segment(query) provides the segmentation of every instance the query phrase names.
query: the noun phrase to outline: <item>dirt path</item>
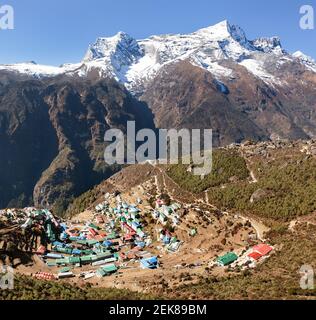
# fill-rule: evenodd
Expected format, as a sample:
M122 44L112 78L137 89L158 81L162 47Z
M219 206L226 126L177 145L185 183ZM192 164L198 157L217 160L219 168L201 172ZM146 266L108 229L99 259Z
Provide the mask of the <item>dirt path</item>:
M295 228L296 224L297 226L298 220L292 220L289 225L289 231L293 232Z
M249 182L252 184L258 183L258 181L256 177L255 176L254 172L251 170L250 169L250 174L252 181Z
M260 221L256 219L243 216L239 214L238 216L243 220L245 221L249 221L255 230L257 234L257 238L261 241L265 241L264 236L264 234L270 230L271 229L266 226ZM197 201L192 205L204 204L208 206L214 210L218 210L218 208L210 203L209 200L208 192L209 190L204 191L205 196L197 199L195 195L192 194L192 197ZM163 178L164 187L165 189L171 197L173 197L173 195L167 187L165 180L165 176L166 174L163 169L162 169L157 166L156 166ZM249 169L252 180L250 183L257 183L258 181L255 176L253 172L250 168L247 169ZM173 200L177 201L183 205L184 204L181 200L172 198ZM230 216L232 214L228 212L223 212L223 214ZM206 219L210 221L210 218L202 212ZM173 182L177 187L181 189L179 185L175 182L172 180ZM158 183L157 185L157 191L158 189Z
M270 230L271 229L266 226L260 221L256 220L252 218L251 218L247 220L249 220L253 228L256 230L258 239L262 241L265 241L264 234ZM243 216L242 218L244 218Z
M298 218L291 221L290 222L288 228L289 231L294 232L296 227L301 224L304 223L308 225L316 226L316 212L314 213L306 216L298 217Z
M205 193L205 201L208 205L209 204L209 200L208 191L207 189L204 193Z

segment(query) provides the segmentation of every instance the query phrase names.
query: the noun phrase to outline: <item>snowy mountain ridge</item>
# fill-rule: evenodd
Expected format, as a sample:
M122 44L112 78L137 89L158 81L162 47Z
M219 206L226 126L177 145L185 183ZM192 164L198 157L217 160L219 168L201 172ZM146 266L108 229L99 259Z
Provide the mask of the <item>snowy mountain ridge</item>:
M313 71L316 72L316 64L315 60L311 57L306 55L300 51L295 51L297 52L293 53L293 56L299 60L308 68Z
M189 60L192 64L211 72L219 80L235 76L233 71L222 63L228 60L246 68L251 73L271 85L282 84L267 68L267 61L276 65L280 65L286 61L295 61L305 65L307 69L316 72L316 64L314 60L298 51L292 55L283 50L279 37L265 38L259 38L252 41L248 40L244 31L238 26L232 25L226 20L214 25L189 34L161 35L152 36L142 40L136 40L124 32L120 32L113 37L103 38L98 38L94 44L90 45L82 61L76 64L67 64L60 67L43 66L32 63L23 63L12 65L0 65L0 69L29 75L37 78L46 77L52 77L62 74L81 77L86 76L113 77L133 92L140 92L143 88L159 71L164 66L182 60Z

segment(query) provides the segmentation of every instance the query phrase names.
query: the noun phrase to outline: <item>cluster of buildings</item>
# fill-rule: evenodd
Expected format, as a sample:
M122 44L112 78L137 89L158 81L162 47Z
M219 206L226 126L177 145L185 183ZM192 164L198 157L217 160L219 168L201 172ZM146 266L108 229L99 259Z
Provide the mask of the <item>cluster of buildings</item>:
M73 277L78 275L86 279L94 277L103 277L115 273L121 268L125 268L126 264L130 262L139 262L139 268L155 269L159 267L159 260L157 256L149 252L148 248L152 243L151 237L143 228L140 205L142 201L138 198L134 205L122 200L120 195L111 195L107 194L104 201L95 207L94 220L83 224L66 223L58 220L47 210L32 211L26 221L22 224L22 228L30 228L34 223L42 220L45 221L45 229L48 242L39 246L36 251L49 268L58 268L57 274L42 272L36 274L36 278L47 279L55 278L60 279ZM181 206L176 203L167 206L158 198L156 208L153 213L163 226L170 220L175 225L179 222L177 212ZM159 239L168 252L176 252L182 243L166 229L162 228L159 234ZM84 267L89 270L76 273L76 269ZM161 216L167 218L162 220Z
M120 269L128 269L131 263L135 267L150 269L155 269L159 267L159 253L152 244L153 231L149 228L145 230L143 221L144 217L142 200L138 198L135 203L125 202L119 194L106 194L104 201L95 206L94 210L93 219L85 223L66 221L57 218L47 209L26 208L22 210L15 210L9 209L0 211L0 216L20 224L22 229L34 232L41 237L37 245L36 253L53 272L38 272L35 276L40 279L61 279L79 276L85 279L96 277L104 277L115 273ZM159 226L157 241L162 244L162 250L171 253L177 252L182 244L173 233L173 229L179 225L182 214L181 205L175 202L168 204L162 199L158 198L155 203L155 207L146 212L146 216L150 215ZM269 256L274 247L263 243L239 254L232 252L227 253L213 261L212 265L247 268L255 267L257 263ZM190 234L194 236L198 230L192 229Z
M34 224L37 224L41 222L51 222L58 227L58 222L49 210L41 210L34 207L27 207L23 209L16 209L12 208L0 210L0 217L2 221L10 222L10 224L20 224L24 229L30 227Z
M180 208L181 210L181 205L177 203L174 203L168 206L166 205L162 199L157 199L156 202L156 209L152 211L152 216L154 219L159 221L162 225L166 225L168 221L169 222L174 226L175 226L179 225L180 221L180 217L178 213L177 213Z
M10 225L18 224L23 230L27 230L36 231L36 234L41 236L42 241L46 243L56 241L56 234L60 229L60 221L54 217L50 211L46 209L37 209L33 207L28 207L23 209L8 209L0 210L0 217L2 221L6 221L10 223Z

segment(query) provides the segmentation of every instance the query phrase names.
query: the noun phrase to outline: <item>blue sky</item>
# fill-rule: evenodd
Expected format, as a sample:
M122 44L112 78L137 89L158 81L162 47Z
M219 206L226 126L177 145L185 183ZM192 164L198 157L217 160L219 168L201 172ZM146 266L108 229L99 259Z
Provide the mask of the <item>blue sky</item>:
M316 1L298 0L267 0L263 1L251 0L226 0L222 1L206 0L80 0L0 0L0 5L7 4L13 5L15 12L15 30L0 30L0 63L11 63L34 60L38 63L58 65L67 62L77 62L81 60L89 44L93 42L100 36L110 36L120 31L124 31L137 38L144 38L153 34L176 33L188 33L226 19L232 23L240 25L245 31L249 40L261 36L280 36L285 49L291 52L300 50L316 58L316 30L300 30L299 23L300 18L299 9L304 4L314 4L316 10Z

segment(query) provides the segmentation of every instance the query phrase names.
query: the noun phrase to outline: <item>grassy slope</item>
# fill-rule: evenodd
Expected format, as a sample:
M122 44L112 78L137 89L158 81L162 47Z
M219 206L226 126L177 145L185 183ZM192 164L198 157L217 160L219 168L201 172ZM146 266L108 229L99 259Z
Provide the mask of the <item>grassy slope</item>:
M245 160L241 157L234 151L228 151L219 149L213 152L213 165L211 174L207 175L204 179L201 179L200 176L196 176L191 173L187 172L188 166L180 164L178 165L173 165L168 168L168 175L177 183L183 188L194 193L199 193L211 187L216 187L228 182L230 178L241 180L246 179L249 175Z
M224 209L235 210L281 221L288 221L298 216L310 214L316 211L316 159L302 154L297 154L289 155L278 151L271 160L257 158L252 167L259 181L256 183L250 184L247 178L249 175L244 159L235 153L231 153L226 151L219 150L214 153L213 173L202 180L187 172L186 167L182 165L175 166L168 170L168 175L178 183L181 187L192 192L198 193L208 189L209 201L220 208ZM253 203L249 201L254 192L260 189L266 194ZM238 181L230 182L232 176L238 177ZM225 183L225 188L220 187Z
M281 164L280 159L268 164L259 160L255 165L257 174L260 167L259 182L254 184L250 184L246 182L235 184L231 184L224 189L212 188L209 192L209 200L218 206L252 213L264 217L282 221L288 221L298 216L307 215L316 211L316 200L315 196L316 192L316 159L312 158L306 158L302 155L293 157L290 161L283 161ZM260 188L267 194L253 203L249 201L253 193Z
M78 287L65 282L44 281L25 276L19 276L15 278L14 286L15 284L14 290L0 290L0 300L78 300L130 300L153 299L152 295L136 293L128 290L100 288L94 288L88 285L82 287Z

